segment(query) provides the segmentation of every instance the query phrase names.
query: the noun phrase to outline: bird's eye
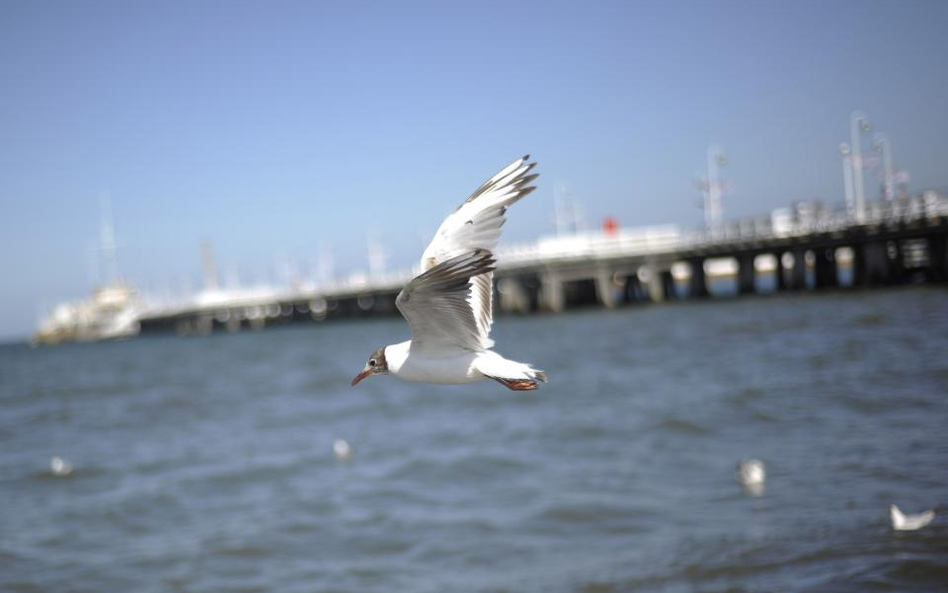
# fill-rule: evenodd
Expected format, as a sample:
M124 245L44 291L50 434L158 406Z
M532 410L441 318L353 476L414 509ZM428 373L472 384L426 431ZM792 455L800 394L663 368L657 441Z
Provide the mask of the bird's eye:
M377 366L377 361L374 359L370 359L368 365L369 363L369 366L373 367Z

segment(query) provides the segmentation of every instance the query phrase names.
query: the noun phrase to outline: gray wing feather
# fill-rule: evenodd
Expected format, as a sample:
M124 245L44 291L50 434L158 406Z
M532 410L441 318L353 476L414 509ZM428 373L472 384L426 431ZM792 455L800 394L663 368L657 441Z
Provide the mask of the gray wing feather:
M434 349L452 345L472 351L482 351L484 347L479 326L470 302L472 291L472 278L493 273L495 261L490 250L476 249L456 256L441 263L414 278L405 286L396 299L396 306L409 323L412 334L412 349Z
M483 349L490 349L494 344L493 340L489 338L493 320L492 312L493 292L493 272L477 275L471 279L472 289L472 295L470 301L473 310L481 341Z
M529 162L529 155L525 155L512 163L486 181L465 200L441 225L422 256L421 269L427 270L457 255L477 249L493 250L499 239L508 207L536 189L532 184L539 176L532 172L537 163ZM492 310L493 276L491 272L472 278L471 304L481 339L481 347L485 349L492 347L493 342L489 337L493 319Z

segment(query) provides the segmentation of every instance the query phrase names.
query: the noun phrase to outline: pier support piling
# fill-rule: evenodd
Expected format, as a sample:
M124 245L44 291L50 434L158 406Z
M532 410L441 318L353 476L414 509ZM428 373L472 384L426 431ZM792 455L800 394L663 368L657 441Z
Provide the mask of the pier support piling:
M655 303L660 303L664 301L669 293L666 289L664 275L668 275L670 280L670 274L653 265L650 265L645 268L647 280L647 288L650 300Z
M596 291L599 302L604 306L611 309L617 306L619 299L619 292L614 281L614 275L609 269L601 268L596 271Z
M815 254L816 258L815 264L816 284L818 288L834 287L838 285L837 278L837 273L834 249L827 248L817 250Z
M806 255L806 250L802 249L797 249L792 252L793 258L793 264L791 276L792 290L802 290L807 288L806 273L807 268Z
M626 277L626 282L624 288L624 298L627 303L635 303L639 301L646 300L647 294L639 277L638 274L633 274Z
M888 283L888 268L886 252L886 248L884 244L879 242L870 242L856 247L857 254L862 254L856 258L858 274L856 278L856 284L862 286L880 285Z
M887 241L885 248L886 252L887 273L886 278L888 284L899 284L903 283L905 278L904 259L900 242L897 240Z
M540 289L540 303L543 310L551 312L560 312L564 310L566 301L565 296L565 292L563 280L553 272L548 271L542 274L540 280L541 284Z
M857 243L852 245L853 258L851 263L852 275L851 287L856 288L864 287L867 283L866 276L866 255L865 244Z
M660 275L662 288L664 292L665 298L673 298L677 296L677 292L675 289L675 285L674 278L669 269L666 269L661 271Z
M778 292L786 289L787 283L787 279L785 276L785 270L783 264L782 254L779 252L774 252L775 263L774 272L775 278L775 285Z
M929 280L933 282L945 282L948 278L948 236L935 234L928 237L929 261Z
M691 272L688 289L688 296L691 298L703 298L709 296L707 285L703 259L693 259L688 262L690 266Z
M499 279L497 283L498 303L500 310L504 312L526 313L530 311L530 301L526 290L518 278L512 277Z
M740 294L752 294L755 290L755 262L756 256L753 254L745 254L738 257L738 289Z

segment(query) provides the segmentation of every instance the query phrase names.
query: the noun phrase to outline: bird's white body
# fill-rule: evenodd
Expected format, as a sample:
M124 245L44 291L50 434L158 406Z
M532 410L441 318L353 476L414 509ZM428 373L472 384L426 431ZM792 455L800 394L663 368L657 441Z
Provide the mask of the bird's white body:
M411 356L411 340L403 342L385 347L385 356L388 363L388 369L391 374L405 380L429 383L458 384L473 382L482 379L483 375L477 372L474 364L479 354L468 350L452 349L437 355Z
M460 384L476 382L489 377L501 377L517 380L532 380L536 373L529 365L509 360L490 350L475 352L458 348L446 348L436 355L426 352L421 355L412 355L411 340L384 347L390 373L404 380L429 383L452 384Z
M934 510L930 510L916 514L905 514L894 504L890 504L890 513L893 529L899 531L910 531L920 529L930 524L933 520L935 516Z

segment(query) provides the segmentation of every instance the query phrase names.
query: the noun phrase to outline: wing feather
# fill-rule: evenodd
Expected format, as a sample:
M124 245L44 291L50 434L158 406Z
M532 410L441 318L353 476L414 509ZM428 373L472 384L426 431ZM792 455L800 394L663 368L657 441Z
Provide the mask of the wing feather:
M473 351L480 351L484 349L481 333L476 317L482 314L471 307L472 278L492 275L495 260L488 250L472 250L447 260L415 277L405 286L396 299L396 306L409 323L412 334L412 349L435 351L450 345Z
M476 190L450 215L444 220L422 256L421 264L422 270L429 270L442 263L461 254L474 250L494 251L499 240L502 228L506 220L505 214L508 207L536 189L532 184L539 175L531 172L536 166L536 162L527 162L531 156L526 155L516 160L486 181ZM488 338L492 325L493 273L487 273L473 278L470 302L483 349L490 348L494 343Z

